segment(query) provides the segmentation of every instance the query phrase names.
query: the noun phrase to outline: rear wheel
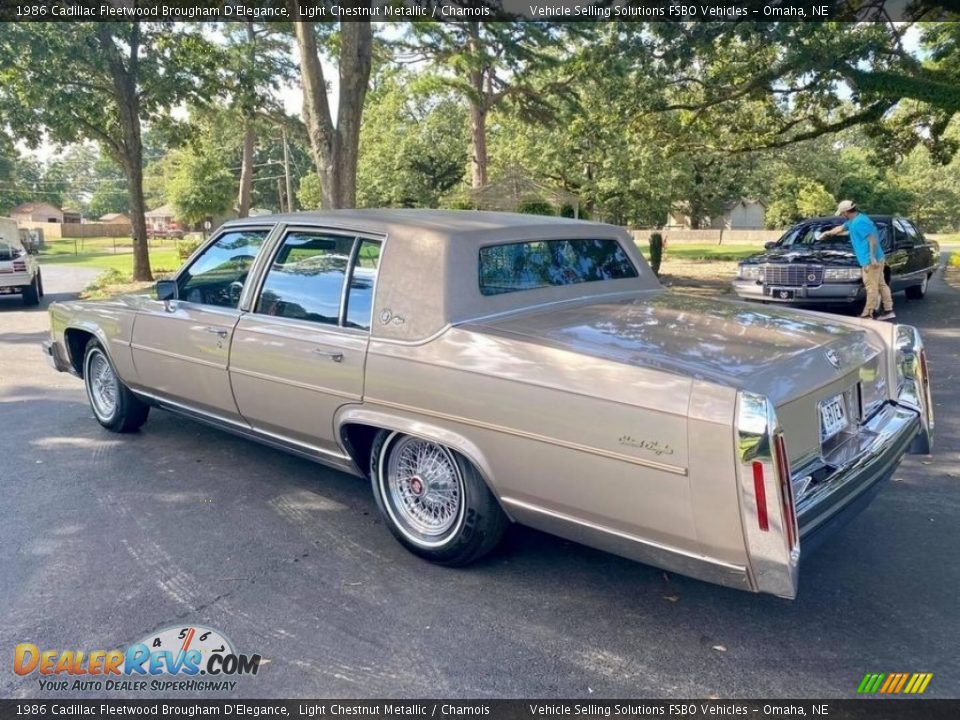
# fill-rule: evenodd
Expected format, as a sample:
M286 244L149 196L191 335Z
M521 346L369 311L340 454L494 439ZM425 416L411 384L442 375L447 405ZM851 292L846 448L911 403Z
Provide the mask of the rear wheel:
M925 274L920 284L914 285L909 287L904 291L907 298L916 300L920 300L925 297L927 290L930 276L929 274Z
M22 301L24 306L38 306L40 299L39 274L36 274L30 284L24 288L22 295Z
M85 386L91 407L98 422L105 428L113 432L126 433L135 431L141 427L147 419L150 408L127 388L118 377L112 364L99 342L92 340L86 346L83 365Z
M380 512L394 536L410 551L433 562L450 566L466 565L489 553L500 541L509 522L474 466L457 453L438 443L402 433L383 431L375 438L371 455L371 475L373 490Z

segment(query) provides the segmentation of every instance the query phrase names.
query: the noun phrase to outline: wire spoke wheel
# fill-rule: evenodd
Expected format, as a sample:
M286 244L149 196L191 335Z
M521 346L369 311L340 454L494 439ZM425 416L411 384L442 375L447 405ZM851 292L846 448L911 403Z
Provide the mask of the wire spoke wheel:
M89 397L94 410L100 419L107 420L111 419L116 411L119 388L117 378L105 355L99 351L95 351L89 356L86 372Z
M442 446L432 442L409 436L402 436L396 439L390 450L385 469L381 476L388 512L404 534L418 544L430 547L440 545L456 532L464 516L464 482L460 468L451 452Z

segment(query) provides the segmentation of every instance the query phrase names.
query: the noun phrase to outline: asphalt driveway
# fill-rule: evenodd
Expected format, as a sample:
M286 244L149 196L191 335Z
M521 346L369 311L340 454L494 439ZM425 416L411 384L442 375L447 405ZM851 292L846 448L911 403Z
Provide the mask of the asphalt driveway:
M937 452L932 458L909 457L872 506L804 563L799 598L793 602L741 593L663 572L526 529L514 527L507 543L492 559L465 570L432 567L403 550L380 522L367 483L156 410L141 433L124 437L109 434L94 422L79 380L48 368L38 348L48 326L44 309L23 309L16 298L0 298L0 655L0 697L42 697L35 675L23 679L10 671L14 645L30 641L46 648L95 650L126 646L156 629L198 623L222 630L241 651L269 659L256 677L241 678L234 694L246 697L747 697L851 697L866 672L933 672L928 697L960 697L960 667L955 646L960 630L960 293L936 279L923 303L896 297L900 321L920 326L928 345L937 411ZM77 268L44 268L48 299L74 293L89 279Z

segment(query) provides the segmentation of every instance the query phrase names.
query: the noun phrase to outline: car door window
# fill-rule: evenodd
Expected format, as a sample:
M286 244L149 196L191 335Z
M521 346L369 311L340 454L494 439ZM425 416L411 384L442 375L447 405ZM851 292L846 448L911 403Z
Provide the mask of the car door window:
M909 221L905 219L901 219L900 221L909 239L909 243L911 246L915 246L923 244L924 240L922 235L916 227Z
M255 309L255 313L333 325L338 325L344 284L356 238L349 236L295 231L287 234L274 259L264 281Z
M201 253L178 277L178 298L184 301L204 305L229 308L236 308L250 269L269 231L265 229L227 231Z
M358 329L370 330L375 284L380 258L381 242L365 239L360 242L353 265L349 292L347 298L347 309L345 315L345 326Z
M893 220L894 234L894 247L898 249L906 249L912 247L914 243L910 236L905 224L898 218Z

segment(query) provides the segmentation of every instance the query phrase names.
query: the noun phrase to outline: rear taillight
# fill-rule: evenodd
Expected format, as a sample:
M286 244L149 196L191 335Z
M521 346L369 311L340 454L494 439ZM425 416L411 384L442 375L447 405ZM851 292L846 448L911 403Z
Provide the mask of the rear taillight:
M792 550L797 546L798 531L789 461L783 433L778 431L773 437L773 452L779 483L782 511L788 547Z
M26 263L22 260L15 260L13 263L13 268L14 272L26 272L27 268L26 267Z
M789 598L795 598L798 584L800 541L791 485L790 469L784 440L773 405L768 397L741 390L738 394L736 448L740 464L738 475L745 546L749 559L753 589Z
M764 467L762 462L754 461L752 465L754 488L757 510L757 520L759 529L765 532L769 531L769 523L765 489Z

